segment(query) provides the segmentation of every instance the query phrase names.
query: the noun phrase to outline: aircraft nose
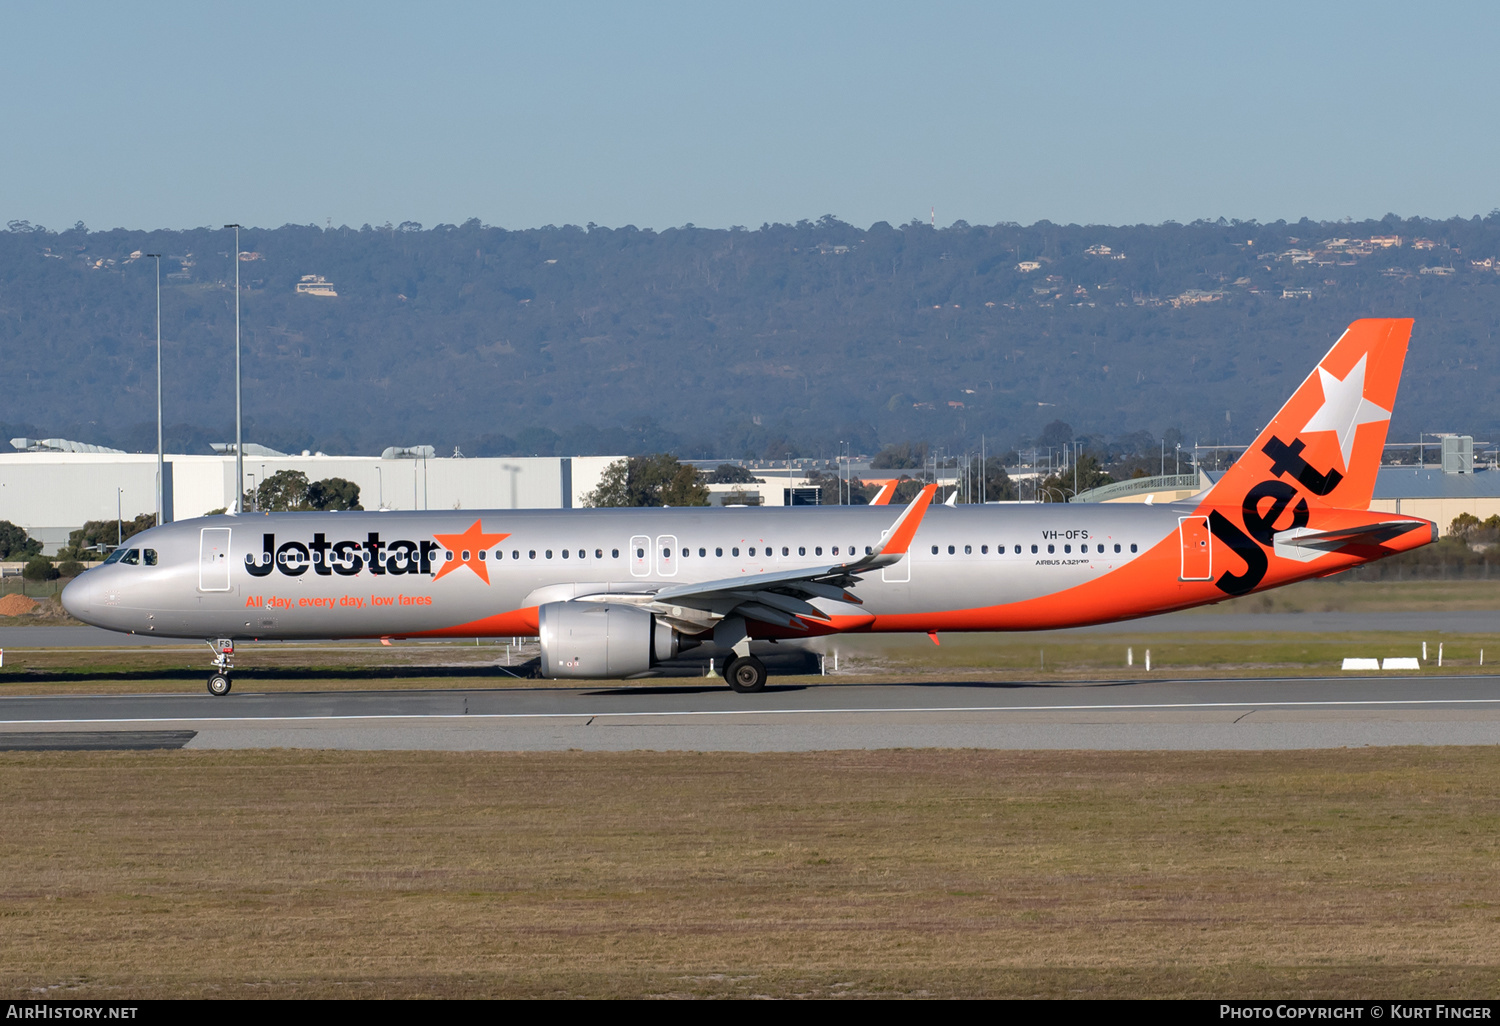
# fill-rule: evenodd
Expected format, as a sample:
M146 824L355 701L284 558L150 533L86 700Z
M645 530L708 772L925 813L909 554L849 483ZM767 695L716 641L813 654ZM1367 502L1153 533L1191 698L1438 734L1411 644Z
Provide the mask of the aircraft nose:
M65 610L74 618L88 622L90 610L95 601L97 583L89 580L91 572L85 572L64 587L60 599Z

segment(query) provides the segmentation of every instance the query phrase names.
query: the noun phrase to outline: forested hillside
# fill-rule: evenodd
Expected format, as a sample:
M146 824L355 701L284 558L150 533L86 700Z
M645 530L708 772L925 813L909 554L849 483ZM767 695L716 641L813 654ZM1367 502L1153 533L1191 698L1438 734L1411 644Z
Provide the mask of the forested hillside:
M249 229L240 236L247 439L286 450L373 453L387 445L429 444L479 455L660 451L700 457L833 453L841 439L863 453L910 438L950 447L1023 447L1058 419L1095 438L1176 428L1187 441L1247 441L1353 317L1414 316L1417 321L1392 437L1449 429L1493 439L1500 413L1494 394L1494 339L1500 308L1500 211L1474 220L1169 224L1157 226L852 226L833 218L745 230L550 227L515 232L481 225ZM0 420L7 435L65 436L135 450L154 449L154 261L131 254L162 252L168 445L195 451L233 434L233 232L54 230L13 222L0 236L0 348L6 392ZM321 275L337 296L298 294L303 275Z

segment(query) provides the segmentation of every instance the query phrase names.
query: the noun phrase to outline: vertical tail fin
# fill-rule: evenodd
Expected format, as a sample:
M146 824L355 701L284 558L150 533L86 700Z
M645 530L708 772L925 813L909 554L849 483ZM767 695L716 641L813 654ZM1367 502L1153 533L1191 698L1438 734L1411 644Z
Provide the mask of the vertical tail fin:
M1411 319L1364 319L1353 322L1250 447L1203 498L1204 506L1239 506L1249 491L1268 479L1277 478L1325 505L1349 509L1367 509L1370 502L1413 323Z

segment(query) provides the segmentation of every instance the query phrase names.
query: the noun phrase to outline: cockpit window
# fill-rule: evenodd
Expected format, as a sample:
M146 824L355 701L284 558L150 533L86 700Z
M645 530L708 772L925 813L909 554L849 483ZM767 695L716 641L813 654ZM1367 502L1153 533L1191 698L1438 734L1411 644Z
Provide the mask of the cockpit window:
M124 550L119 560L120 564L131 565L139 565L139 549ZM117 553L122 551L117 549Z
M119 562L128 550L121 548L115 548L107 557L104 561L103 565L107 565Z
M158 555L156 550L150 548L142 550L144 566L156 566L158 562Z

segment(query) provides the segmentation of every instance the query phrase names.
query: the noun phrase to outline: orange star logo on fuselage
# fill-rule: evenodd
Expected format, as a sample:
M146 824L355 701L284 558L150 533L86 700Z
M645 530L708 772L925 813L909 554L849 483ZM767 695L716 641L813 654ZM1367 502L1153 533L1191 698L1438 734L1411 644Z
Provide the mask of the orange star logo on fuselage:
M490 583L486 561L481 556L485 550L509 537L509 533L487 534L483 532L480 520L476 520L463 534L433 534L434 539L452 554L456 554L458 558L446 560L433 578L434 582L461 566L467 566L486 584Z

